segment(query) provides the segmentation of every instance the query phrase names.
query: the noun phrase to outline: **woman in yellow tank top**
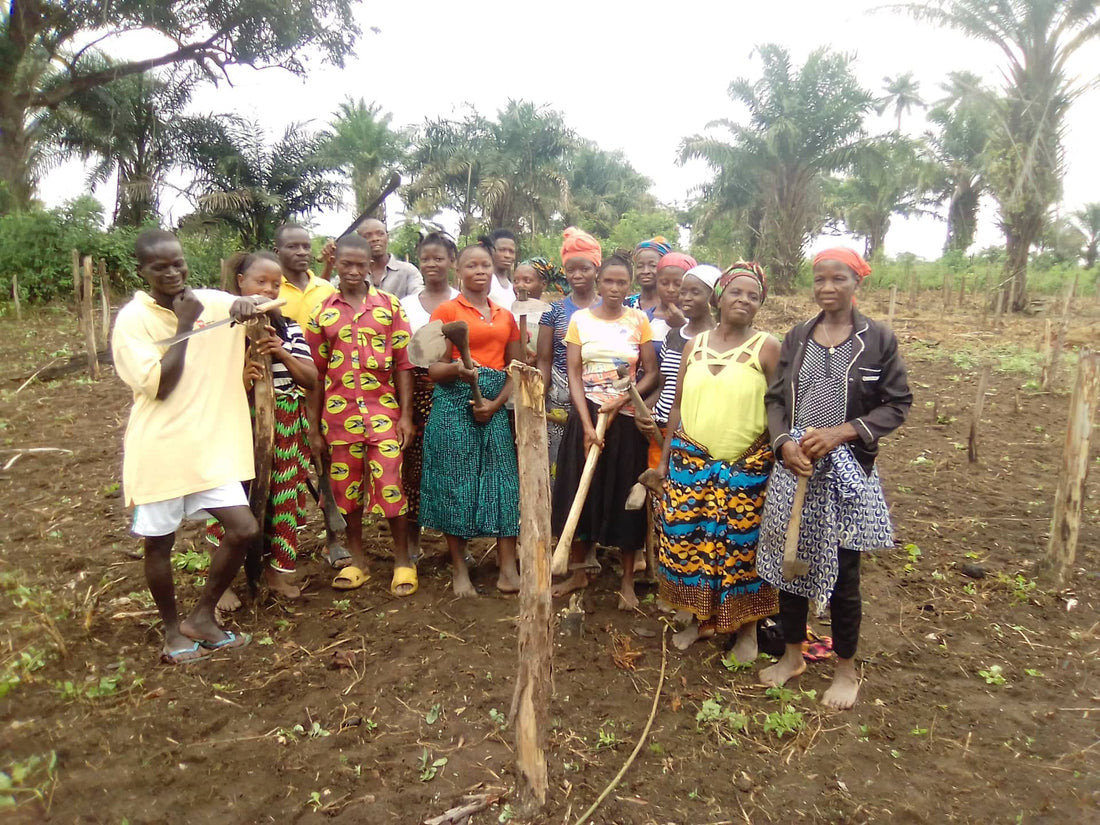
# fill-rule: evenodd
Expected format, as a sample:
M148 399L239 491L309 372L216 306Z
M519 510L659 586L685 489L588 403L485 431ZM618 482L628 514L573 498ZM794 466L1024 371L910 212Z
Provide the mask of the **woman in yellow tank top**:
M658 582L661 599L672 607L693 614L692 624L674 636L674 644L681 649L717 633L738 633L732 654L741 662L753 661L757 656L756 621L778 612L778 594L755 574L755 549L768 477L774 461L768 438L764 394L777 366L780 347L777 339L751 326L766 295L765 271L756 263L738 262L726 271L716 285L712 302L718 310L718 327L696 337L686 349L681 365L676 396L669 418L668 431L676 434L666 441L659 470L667 477L661 511L658 562Z

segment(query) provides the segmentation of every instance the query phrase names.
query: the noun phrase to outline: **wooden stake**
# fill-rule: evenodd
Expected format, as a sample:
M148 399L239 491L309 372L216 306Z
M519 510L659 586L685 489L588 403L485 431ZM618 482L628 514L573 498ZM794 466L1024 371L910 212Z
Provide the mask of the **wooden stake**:
M945 312L950 309L952 288L951 274L950 270L945 270L943 278L943 307Z
M251 589L255 592L262 572L263 534L270 489L275 429L275 409L273 380L270 355L260 355L257 351L258 343L269 335L266 330L267 318L263 315L248 324L249 345L247 353L248 360L262 363L262 377L255 382L253 389L253 404L255 411L253 425L255 478L250 486L249 505L261 529L261 536L248 547L245 565L246 573Z
M1006 290L1003 288L998 288L997 293L994 326L999 327L1003 325L1003 316L1005 308L1006 294Z
M887 324L892 328L893 326L896 312L897 296L897 286L896 284L891 287Z
M1043 344L1043 360L1040 383L1043 391L1048 391L1053 378L1055 355L1053 341L1054 335L1052 322L1050 318L1046 318L1044 323Z
M17 274L13 271L12 278L12 294L17 321L22 321L21 305L17 278Z
M959 278L958 307L961 309L963 307L966 293L966 273L960 273Z
M100 259L98 268L98 272L100 284L101 310L101 327L103 344L105 348L109 345L110 338L111 302L110 290L108 282L106 263L105 259Z
M1052 569L1057 582L1061 584L1074 562L1086 492L1085 488L1089 464L1089 449L1093 421L1100 396L1100 355L1083 348L1080 353L1077 374L1070 400L1069 418L1058 484L1056 492L1047 553L1047 562Z
M979 379L977 391L968 438L968 461L975 464L978 460L978 444L980 423L984 410L984 402L991 371L990 364L985 364L982 369Z
M81 301L79 307L81 326L85 335L89 375L94 380L98 380L100 376L96 339L96 326L94 318L93 291L93 273L92 260L90 256L86 256L83 260L83 275L81 289Z
M81 262L79 251L75 248L71 250L72 260L72 275L74 302L75 311L78 317L80 333L84 333L84 319L81 312L82 301L81 288L82 284L81 271Z
M518 548L521 581L519 594L518 655L519 668L509 718L515 732L518 809L522 819L535 820L545 804L549 787L546 757L549 707L551 691L552 617L550 555L551 531L549 466L547 460L548 440L543 376L538 369L514 361L509 368L515 389L516 436L519 471L520 529Z

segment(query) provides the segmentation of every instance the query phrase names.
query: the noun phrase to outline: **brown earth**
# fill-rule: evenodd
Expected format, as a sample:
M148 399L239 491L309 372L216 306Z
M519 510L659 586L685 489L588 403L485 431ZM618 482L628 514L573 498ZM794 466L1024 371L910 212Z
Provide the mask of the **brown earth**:
M128 392L108 368L98 384L76 376L15 391L36 368L81 349L73 318L61 309L36 313L28 322L0 319L0 467L21 447L62 447L73 453L26 455L0 475L0 699L0 768L16 778L11 822L107 823L420 822L458 804L465 793L499 793L502 800L470 822L507 822L513 777L511 731L497 724L508 714L515 674L515 599L496 594L489 560L474 573L482 599L453 600L438 541L421 567L421 590L406 602L389 596L384 534L375 540L374 579L350 595L330 590L328 569L313 559L303 566L310 580L305 603L247 605L230 623L254 635L252 646L185 668L158 665L160 637L118 489ZM932 822L1100 822L1100 632L1098 483L1092 475L1076 572L1059 592L1034 569L1044 552L1068 403L1069 368L1053 394L1036 391L1036 348L1042 319L1011 319L1002 331L985 327L974 309L944 315L927 295L923 308L900 305L897 325L917 399L907 426L884 443L881 468L897 525L898 549L868 559L864 576L863 692L856 710L824 713L808 692L770 698L748 672L726 671L717 642L667 654L668 673L652 733L625 779L595 814L595 823ZM539 823L573 823L619 770L646 722L661 663L661 614L651 599L634 615L615 611L615 565L607 565L589 599L583 639L558 637L550 751L551 799ZM981 432L981 463L968 464L965 446L977 372L984 357L994 364ZM776 299L762 311L761 326L780 331L810 312L807 302ZM1083 300L1070 338L1080 344L1096 337L1098 306ZM744 715L746 728L696 719L708 698ZM641 653L632 671L618 668L610 655L616 634ZM798 686L821 695L830 666L815 663ZM194 597L198 572L179 571L176 586L185 604ZM864 298L864 310L883 317L885 295ZM193 528L181 536L177 549L203 549ZM959 572L966 562L984 566L987 577L976 581ZM797 728L780 738L764 726L783 719ZM305 544L317 548L315 521Z

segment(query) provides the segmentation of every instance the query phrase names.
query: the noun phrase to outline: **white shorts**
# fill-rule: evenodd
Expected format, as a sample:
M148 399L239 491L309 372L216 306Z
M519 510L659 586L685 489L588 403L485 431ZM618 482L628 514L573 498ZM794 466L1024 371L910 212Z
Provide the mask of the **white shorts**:
M180 526L184 519L204 520L210 517L207 508L213 509L238 506L248 506L248 499L241 482L232 482L212 489L195 493L169 500L138 505L134 508L132 534L143 537L157 537L171 535Z

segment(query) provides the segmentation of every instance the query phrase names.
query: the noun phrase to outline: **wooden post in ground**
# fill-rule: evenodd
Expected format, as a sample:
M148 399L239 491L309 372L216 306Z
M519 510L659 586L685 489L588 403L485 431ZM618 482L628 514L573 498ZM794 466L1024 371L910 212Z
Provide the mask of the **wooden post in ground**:
M519 598L518 647L519 668L509 717L515 733L518 808L521 818L535 820L545 804L549 785L546 758L549 707L551 695L552 618L550 557L551 551L550 494L544 382L539 370L514 361L510 367L514 388L519 475L520 525L518 548L521 581Z
M90 256L86 256L83 260L83 275L81 283L81 302L79 306L81 325L85 335L89 375L94 380L98 380L100 375L97 350L93 295L93 273L92 260Z
M1048 391L1053 378L1054 366L1054 347L1053 340L1054 336L1052 320L1049 317L1044 320L1044 327L1042 347L1043 358L1041 372L1040 384L1043 391Z
M1100 395L1100 355L1083 348L1080 353L1076 378L1070 401L1069 420L1056 493L1046 560L1059 584L1063 582L1067 573L1074 563L1078 538L1085 499L1085 488L1089 464L1089 449L1092 425Z
M945 270L943 278L943 308L945 313L949 310L951 302L952 288L951 274L950 270Z
M891 287L887 324L893 329L897 300L897 286L896 284Z
M1003 326L1003 316L1005 308L1006 296L1006 289L998 287L997 291L995 308L995 315L994 326L999 327Z
M107 273L106 262L103 258L99 260L98 273L100 284L101 310L101 331L103 344L106 349L109 344L111 313L111 299Z
M968 438L968 459L970 463L978 462L978 444L980 423L984 410L985 396L991 372L991 366L985 363L980 374L977 391Z
M81 310L82 302L82 288L81 261L79 251L75 248L71 250L72 269L71 267L72 277L74 301L74 306L78 319L80 332L84 334L84 318Z
M963 308L966 294L966 273L959 273L959 282L958 303L957 305L960 310Z
M22 321L21 304L17 276L17 275L13 270L12 279L12 294L17 321Z

